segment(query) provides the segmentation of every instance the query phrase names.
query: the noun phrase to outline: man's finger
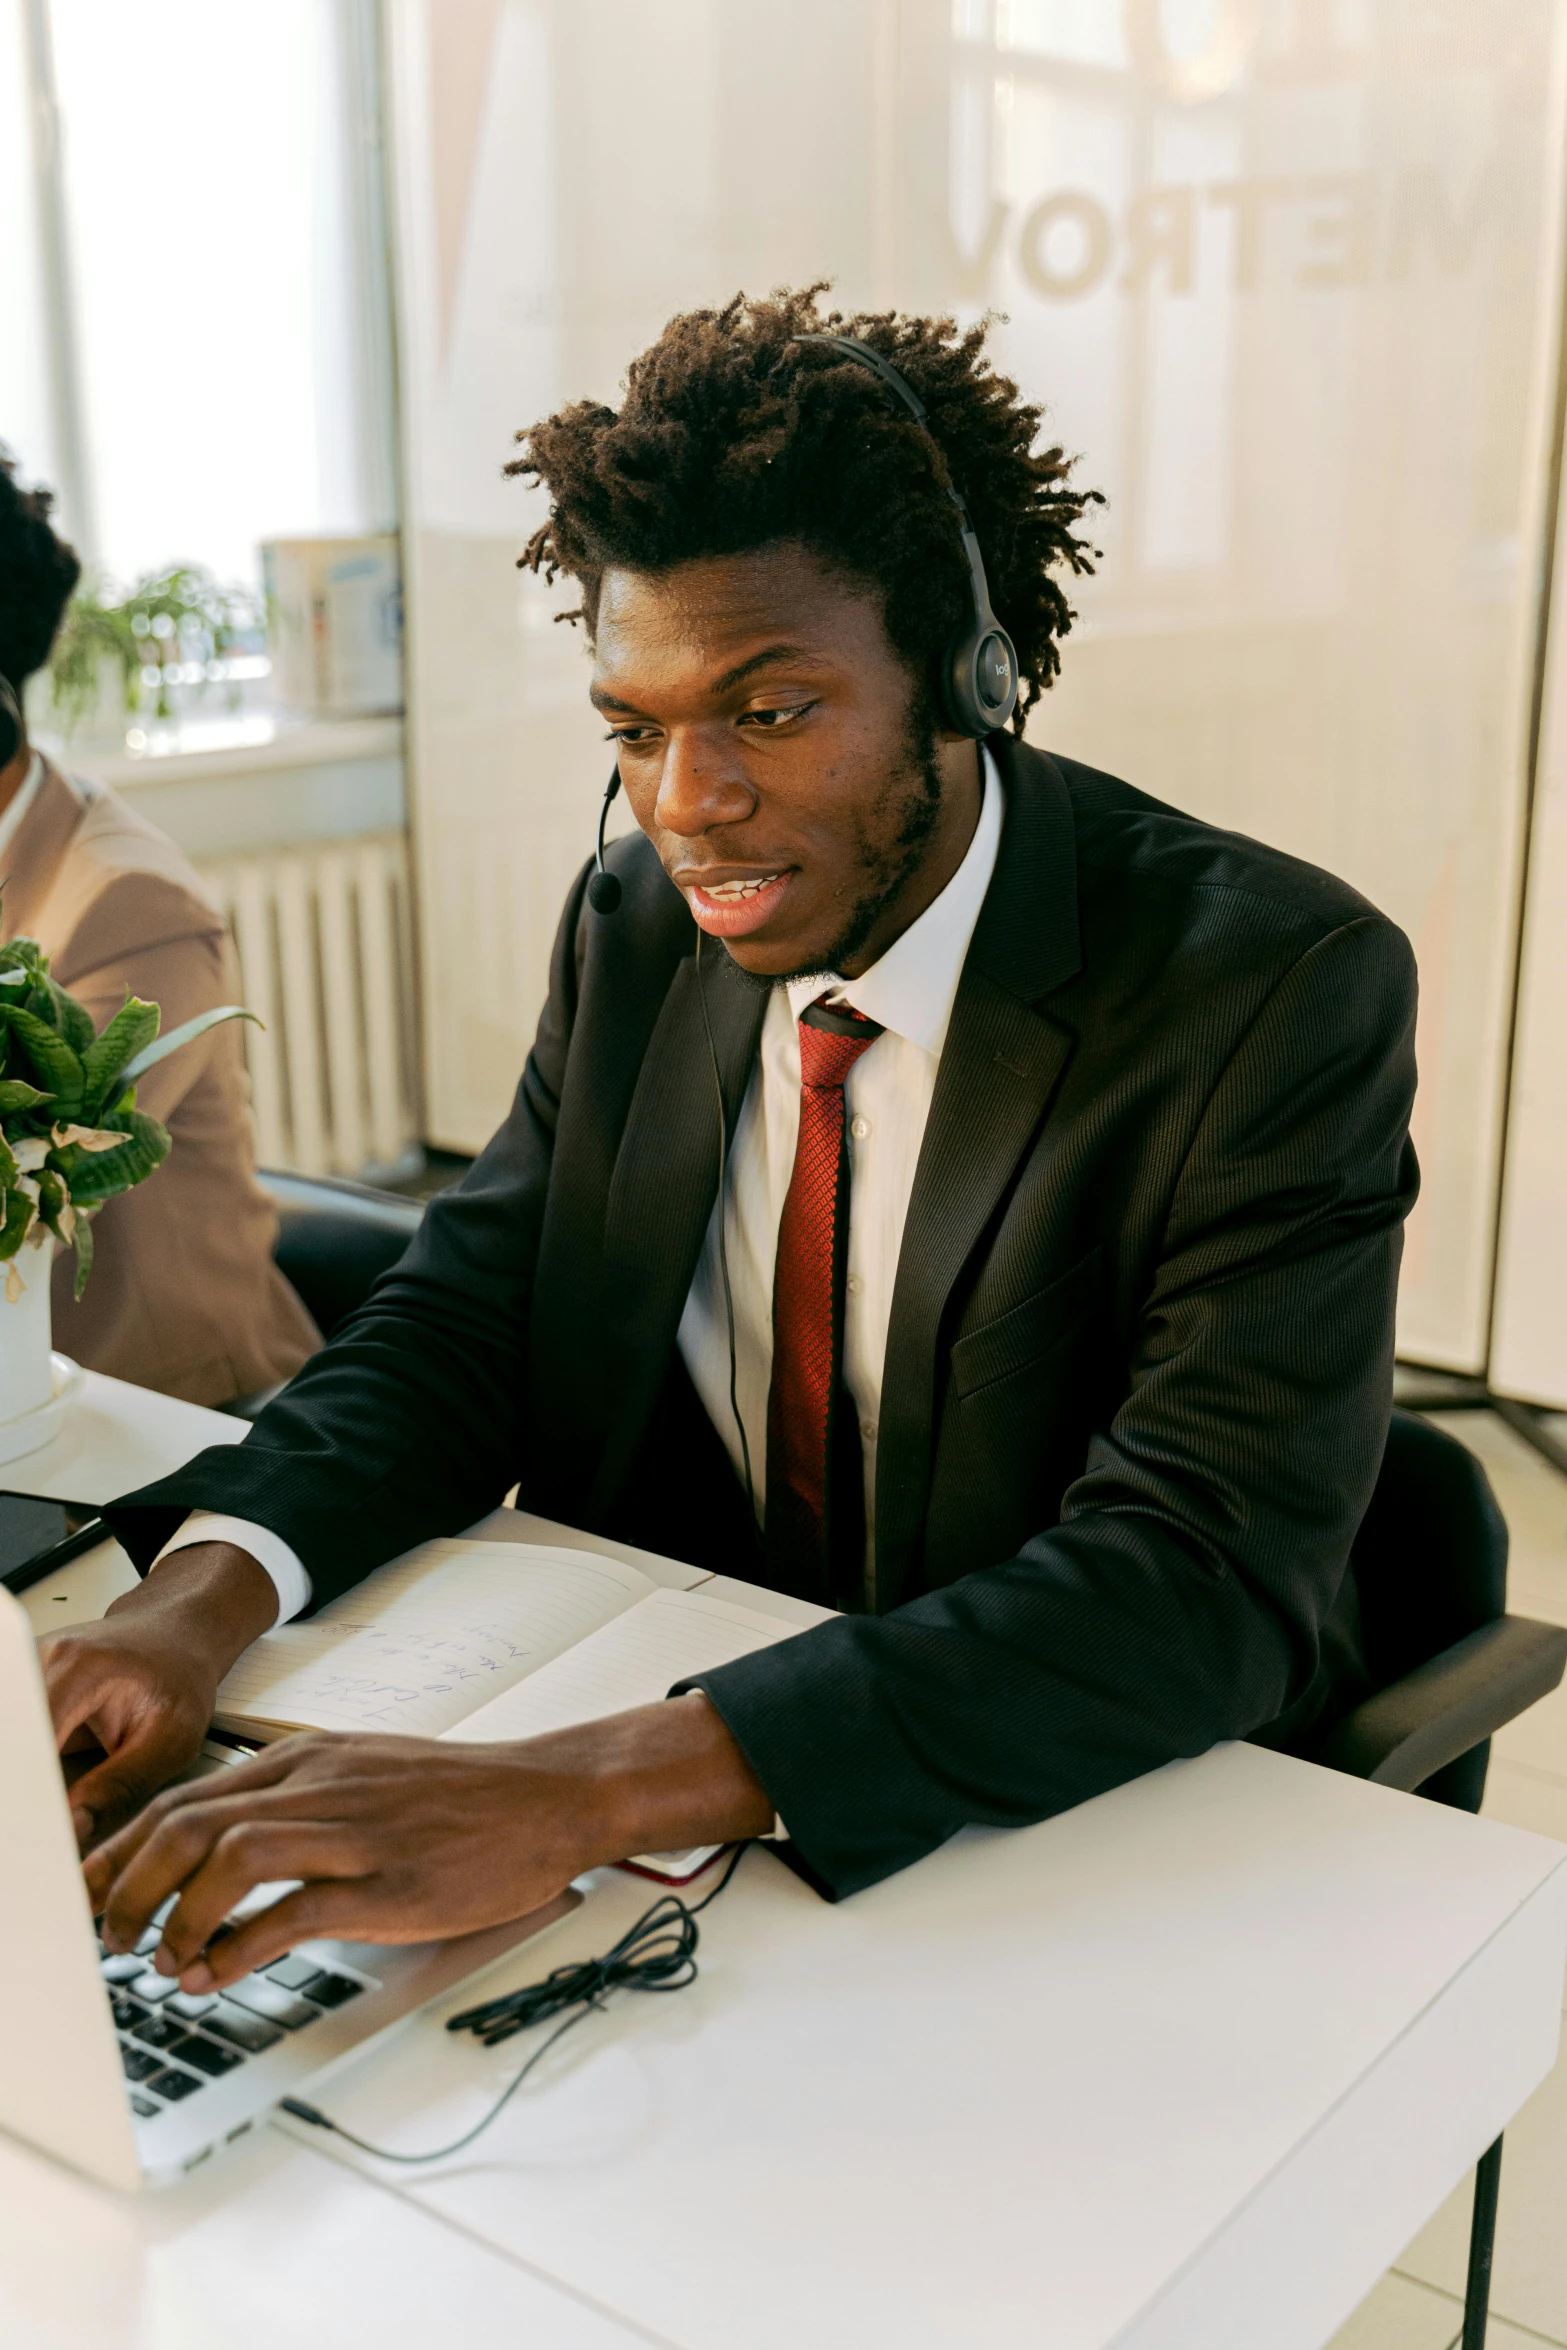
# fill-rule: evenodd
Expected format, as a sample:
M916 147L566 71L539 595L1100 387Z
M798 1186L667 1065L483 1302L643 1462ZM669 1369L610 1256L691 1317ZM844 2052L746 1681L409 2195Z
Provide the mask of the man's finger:
M182 1891L207 1864L223 1837L262 1824L257 1807L267 1805L268 1794L232 1797L225 1790L204 1794L211 1781L192 1789L166 1792L89 1862L85 1873L90 1899L101 1914L103 1937L110 1950L133 1947L154 1912L172 1895ZM302 1824L297 1815L286 1822L297 1829ZM246 1884L232 1895L235 1901L250 1887ZM267 1882L267 1871L250 1882ZM170 1800L173 1793L195 1800Z
M160 1971L184 1975L203 1955L232 1912L257 1886L302 1878L310 1882L351 1880L365 1873L368 1859L364 1839L334 1823L247 1820L230 1825L217 1839L204 1863L182 1885L175 1907L164 1923L161 1943L154 1960Z
M380 1878L370 1877L309 1883L215 1939L204 1956L182 1972L182 1987L197 1994L225 1987L283 1955L304 1941L317 1938L402 1942L428 1939L433 1931L427 1920L400 1925L393 1893Z
M152 1715L104 1760L77 1778L70 1788L71 1807L78 1838L84 1848L112 1836L176 1774L187 1766L198 1746L187 1727Z
M295 1741L269 1748L246 1763L175 1786L161 1784L161 1792L124 1825L98 1845L84 1864L87 1888L96 1912L103 1909L114 1881L165 1820L187 1808L234 1805L234 1817L249 1816L254 1798L271 1799L294 1778L298 1759L288 1751ZM301 1775L290 1797L289 1808L294 1816L321 1815L320 1789L309 1788Z
M428 1938L427 1924L417 1932L399 1933L390 1915L391 1896L376 1878L311 1882L220 1937L210 1946L209 1954L187 1971L190 1988L198 1992L227 1986L291 1950L301 1942L315 1938L374 1939L389 1942Z

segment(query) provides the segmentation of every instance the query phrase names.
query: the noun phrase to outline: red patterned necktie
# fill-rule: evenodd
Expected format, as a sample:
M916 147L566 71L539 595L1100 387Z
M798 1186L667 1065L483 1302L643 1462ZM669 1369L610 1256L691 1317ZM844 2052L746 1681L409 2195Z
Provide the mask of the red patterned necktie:
M833 1592L832 1563L858 1520L858 1545L863 1554L863 1467L852 1403L846 1406L847 1429L835 1430L841 1383L844 1257L848 1231L848 1183L844 1083L856 1060L883 1031L844 1007L813 1004L800 1016L801 1096L798 1142L778 1235L773 1312L774 1349L768 1408L765 1553L777 1586L823 1601ZM840 1567L857 1577L860 1561L841 1559ZM834 1491L841 1491L848 1506L833 1512ZM835 1432L844 1437L835 1474Z

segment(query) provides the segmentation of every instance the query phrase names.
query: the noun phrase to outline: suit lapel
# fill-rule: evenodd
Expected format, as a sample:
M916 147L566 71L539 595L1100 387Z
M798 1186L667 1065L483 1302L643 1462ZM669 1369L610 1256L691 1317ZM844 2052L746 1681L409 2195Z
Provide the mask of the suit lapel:
M995 872L966 959L944 1048L906 1220L889 1323L878 1445L875 1609L883 1612L902 1596L918 1558L933 1452L937 1356L948 1298L1046 1114L1075 1042L1072 1032L1035 1008L1035 1000L1073 975L1079 965L1074 828L1064 780L1046 756L1000 739L991 742L1006 788L1006 814Z
M668 1362L717 1191L719 1159L716 1100L695 959L688 956L677 966L639 1074L616 1159L606 1207L604 1255L605 1322L613 1330L616 1374L608 1384L606 1439L593 1489L593 1522L608 1508L631 1460ZM722 1082L727 1131L732 1135L754 1063L770 990L746 978L722 949L704 956L700 975Z

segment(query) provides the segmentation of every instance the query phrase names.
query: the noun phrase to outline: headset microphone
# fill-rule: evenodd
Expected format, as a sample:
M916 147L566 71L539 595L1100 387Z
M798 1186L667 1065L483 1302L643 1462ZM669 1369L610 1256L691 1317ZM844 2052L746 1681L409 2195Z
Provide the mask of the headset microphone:
M0 768L6 767L14 760L25 738L25 729L18 696L7 678L0 673Z
M587 895L594 912L607 916L618 909L622 900L622 887L618 878L606 869L604 860L605 832L609 810L620 789L620 777L618 767L613 772L604 793L598 825L594 873L588 885Z

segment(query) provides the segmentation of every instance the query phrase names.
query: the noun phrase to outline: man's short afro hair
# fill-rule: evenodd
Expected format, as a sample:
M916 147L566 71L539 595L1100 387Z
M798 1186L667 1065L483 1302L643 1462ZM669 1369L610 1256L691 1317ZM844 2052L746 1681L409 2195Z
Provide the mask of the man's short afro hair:
M43 488L24 489L18 484L15 458L0 444L0 673L17 689L45 663L82 567L73 549L57 536L50 523L53 495Z
M516 435L524 451L506 470L545 485L553 505L520 561L552 581L562 571L582 584L581 616L592 633L604 570L660 571L683 562L793 540L882 592L888 636L917 676L932 682L941 648L964 626L971 609L967 571L945 482L950 478L966 498L984 559L994 609L1018 650L1022 681L1015 730L1059 669L1058 644L1074 617L1056 574L1090 572L1096 552L1076 531L1099 493L1068 487L1071 462L1058 446L1035 450L1042 415L984 357L985 324L960 330L953 319L822 312L823 284L677 316L629 370L621 410L584 400ZM904 374L928 410L929 435L867 369L796 337L821 331L852 335L876 348Z

